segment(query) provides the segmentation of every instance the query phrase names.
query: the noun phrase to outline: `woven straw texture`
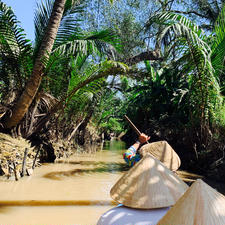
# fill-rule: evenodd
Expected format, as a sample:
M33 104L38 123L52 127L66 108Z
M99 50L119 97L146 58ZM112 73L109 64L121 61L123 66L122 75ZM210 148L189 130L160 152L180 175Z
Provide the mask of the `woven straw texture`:
M142 156L145 156L147 152L148 153L149 153L153 156L159 160L168 168L173 171L175 171L180 167L181 163L179 156L177 154L169 144L165 141L157 141L159 142L155 142L143 145L140 149L139 151Z
M121 177L117 182L112 188L110 192L112 198L116 201L128 207L134 208L149 209L167 207L175 204L175 203L184 193L188 187L180 178L166 167L158 160L153 157L149 154L146 154L143 158Z
M176 225L218 225L225 225L225 196L224 196L208 185L204 182L198 178L185 193L177 202L158 223L158 225L169 225L167 224Z

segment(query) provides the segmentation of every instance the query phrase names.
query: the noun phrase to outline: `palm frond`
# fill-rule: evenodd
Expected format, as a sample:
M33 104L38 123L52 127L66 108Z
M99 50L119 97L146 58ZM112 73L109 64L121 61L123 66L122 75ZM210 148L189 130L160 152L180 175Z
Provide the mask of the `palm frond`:
M79 54L88 56L89 55L106 55L110 57L114 58L116 51L120 49L120 44L119 40L113 31L109 30L104 30L97 32L93 32L89 34L75 33L66 39L62 40L62 42L57 44L52 52L57 51L61 51L62 54L71 55L75 55Z
M30 51L31 47L30 42L29 40L25 38L24 30L18 25L19 23L14 13L11 8L12 7L8 7L5 3L1 2L0 3L0 31L1 39L3 39L14 52L17 56L20 52Z
M81 40L77 40L76 38L73 40L68 39L67 41L60 45L51 52L60 51L62 55L71 55L75 56L79 54L79 53L83 55L87 55L89 50L91 52L96 51L96 49L94 45L93 41Z
M181 15L169 12L165 12L163 13L159 13L153 16L150 20L146 25L146 27L148 27L153 23L159 23L164 25L164 29L162 31L159 35L159 39L163 39L169 32L172 33L175 38L183 37L188 41L194 45L198 45L202 50L206 61L210 59L211 53L211 49L210 47L205 40L206 40L206 36L202 30L195 24L192 21L185 17Z
M73 3L67 4L66 5L62 19L60 25L55 42L55 47L59 46L63 41L68 39L72 35L77 33L81 33L80 22L82 21L81 19L81 15L83 12L83 6L79 4L74 4L78 1L74 1Z
M216 34L211 38L213 39L212 50L212 62L213 66L215 69L215 76L219 78L223 78L223 80L225 80L224 76L225 70L225 48L224 50L225 42L225 5L223 9L222 9L220 14L216 21L215 26L214 33Z
M5 68L5 72L7 71L14 75L15 79L21 88L22 82L24 82L27 76L30 75L33 66L31 61L32 49L31 44L29 40L25 38L24 30L19 26L19 22L16 17L12 9L2 2L0 2L0 57Z
M91 34L86 37L87 40L92 40L94 41L96 46L99 51L99 52L106 53L110 53L113 57L115 53L115 50L120 51L121 51L121 42L118 36L113 30L108 29L96 32L89 33Z
M73 34L79 32L80 32L80 23L79 14L83 13L82 7L76 2L80 2L81 1L67 0L65 6L64 11L60 25L55 42L55 47L53 48L56 48L65 40ZM45 0L45 2L40 2L42 3L37 4L35 12L34 20L35 30L35 52L37 52L44 34L45 30L47 27L50 16L53 8L54 0Z
M159 39L163 40L164 37L169 34L170 36L174 37L174 41L177 46L181 46L184 51L180 52L183 59L188 59L183 65L183 69L185 69L189 78L188 82L190 87L189 95L189 99L190 107L193 111L192 114L196 119L196 121L201 121L200 124L203 125L207 124L210 118L215 118L214 111L215 113L215 108L221 104L220 89L219 83L214 70L211 60L211 55L212 51L210 47L207 42L208 38L204 33L198 26L188 19L181 15L169 12L164 13L160 13L154 16L149 22L146 26L150 26L152 22L163 24L164 28L159 35Z
M51 14L52 8L53 10L53 5L54 1L52 0L46 0L45 5L43 2L39 3L37 3L36 8L34 15L34 20L35 34L35 38L36 48L40 45L40 41L42 40L45 30L48 24L49 19Z
M70 86L70 89L66 98L67 103L70 102L72 97L76 94L78 90L83 89L89 89L91 83L95 85L93 86L99 88L102 86L97 82L102 81L110 75L115 75L118 73L122 74L122 72L126 73L128 70L128 66L122 63L110 60L106 60L98 64L89 65L85 73L83 70L81 75L75 68L74 74L75 72L73 84L75 86Z

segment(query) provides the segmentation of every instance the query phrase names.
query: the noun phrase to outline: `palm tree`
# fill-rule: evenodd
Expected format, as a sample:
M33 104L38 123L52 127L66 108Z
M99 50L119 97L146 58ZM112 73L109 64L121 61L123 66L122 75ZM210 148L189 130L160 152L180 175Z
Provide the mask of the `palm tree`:
M36 35L34 48L33 50L30 43L27 44L27 40L23 40L23 36L18 27L16 18L12 11L8 14L9 9L3 2L4 7L1 10L3 15L9 14L7 18L7 21L2 19L2 45L7 51L8 47L6 40L4 42L5 35L10 29L4 30L5 24L9 24L10 19L12 18L12 25L11 29L14 28L13 32L10 37L10 42L13 48L20 49L16 51L22 54L23 58L18 63L17 61L18 67L23 63L22 73L26 71L26 77L23 79L18 78L18 82L22 80L26 80L29 76L29 72L33 71L31 76L28 80L26 84L20 85L20 91L25 86L23 93L15 105L10 116L6 117L4 121L5 128L10 128L16 126L23 118L34 98L41 84L42 84L42 88L46 88L46 84L42 82L43 78L50 78L50 80L57 80L57 86L60 91L56 97L67 94L62 92L62 90L66 91L71 75L71 63L76 62L77 64L78 58L82 62L80 66L87 61L89 54L98 54L98 59L101 59L101 54L106 52L112 55L114 50L113 45L117 50L119 47L118 40L114 33L109 30L105 30L98 32L94 32L87 34L82 32L79 27L78 21L80 20L74 16L83 10L73 1L69 0L57 4L51 0L47 0L46 5L38 5L38 9L35 15L35 35ZM53 24L57 21L54 18L54 12L57 7L62 11L64 10L61 3L65 5L64 13L60 11L60 16L56 13L55 17L62 24ZM17 46L14 40L15 33L17 38L21 42L19 48ZM57 30L51 32L49 26L58 27L58 32L56 37ZM11 65L9 60L4 60L6 61L5 65ZM63 82L59 86L59 82L61 78ZM7 55L11 57L10 51ZM60 74L59 71L63 71L64 72ZM28 72L24 69L29 69ZM30 54L26 54L28 51ZM32 63L33 59L35 63ZM85 78L81 76L80 78Z
M221 91L224 96L225 94L225 59L224 61L225 55L225 51L224 47L225 43L225 24L224 20L225 16L225 5L224 7L221 11L221 12L216 21L214 31L209 40L211 44L212 48L212 55L211 60L212 58L212 64L215 71L215 75L219 80L220 78L221 86Z
M7 104L9 104L15 100L15 90L17 89L22 90L25 84L25 80L29 77L33 67L32 58L32 47L30 41L26 39L22 28L18 24L18 22L12 10L8 7L2 2L0 2L0 63L0 74L1 92L3 101Z
M195 159L206 154L209 149L211 150L215 147L211 144L217 140L213 135L213 131L217 128L218 134L222 123L218 127L218 121L222 120L218 116L223 109L223 104L224 99L221 93L221 85L224 78L224 58L225 54L224 47L224 14L219 17L216 26L215 31L209 36L193 22L182 15L169 12L165 12L156 15L151 18L151 22L156 23L163 24L163 28L159 34L158 39L161 40L162 52L164 60L163 65L160 70L165 72L162 85L168 90L169 87L167 82L173 73L178 81L183 81L185 85L185 89L181 86L177 88L181 90L173 95L170 106L173 106L175 111L182 111L178 108L180 101L175 101L177 97L181 97L183 103L182 108L185 110L183 114L187 118L183 122L183 132L189 140L187 144L188 148L193 148L195 155ZM152 117L155 109L159 109L159 107L150 107L149 113ZM163 89L153 100L148 101L155 103L158 97L163 94ZM147 96L136 95L135 98L138 97L143 101ZM177 86L172 86L171 90L174 91ZM170 68L170 71L165 71L165 68ZM222 132L217 136L222 137ZM152 90L150 86L148 92ZM182 93L185 93L184 99ZM167 99L163 96L163 100Z
M161 38L162 38L169 33L173 40L167 47L169 53L173 49L177 50L176 58L180 57L180 70L187 75L187 79L189 83L189 98L190 110L193 114L195 122L200 121L201 126L205 126L214 115L214 111L221 102L219 79L214 72L213 64L211 58L212 54L211 43L208 42L208 38L206 34L200 29L193 22L181 15L167 12L156 16L155 19L160 21L160 23L164 23L165 27L161 34Z
M64 11L64 7L67 0L55 0L53 8L43 39L36 58L31 76L26 84L25 89L13 108L11 116L6 118L4 122L5 128L11 128L17 125L23 118L34 98L38 90L41 83L44 72L44 68L43 59L48 57L52 50L57 33L61 20Z

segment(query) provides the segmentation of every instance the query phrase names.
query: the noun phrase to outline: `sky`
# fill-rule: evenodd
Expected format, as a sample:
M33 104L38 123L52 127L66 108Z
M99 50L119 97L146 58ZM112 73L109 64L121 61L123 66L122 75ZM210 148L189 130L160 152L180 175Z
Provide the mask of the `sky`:
M17 17L17 20L21 22L21 26L25 31L26 37L32 41L34 40L34 25L33 21L34 15L34 8L35 10L37 0L3 0L1 1L8 5L6 6L11 6L14 12Z

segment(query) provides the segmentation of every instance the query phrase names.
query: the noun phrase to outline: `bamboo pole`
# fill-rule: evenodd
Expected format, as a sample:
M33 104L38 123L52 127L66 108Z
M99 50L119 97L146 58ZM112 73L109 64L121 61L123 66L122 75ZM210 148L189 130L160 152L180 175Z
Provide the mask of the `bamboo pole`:
M43 145L41 143L39 147L37 150L34 160L32 165L32 169L36 168L35 167L36 161L39 153Z
M12 161L13 167L15 178L16 181L18 181L17 170L16 169L16 165L14 161Z
M138 129L126 115L124 116L126 120L127 120L131 127L137 134L139 137L141 134L141 133ZM147 143L149 143L148 140Z
M130 119L125 115L126 116L124 116L126 120L127 120L131 127L137 134L139 137L141 134L141 133L136 126L132 123Z
M24 156L23 160L22 165L21 177L23 177L25 173L26 169L26 160L28 152L28 148L25 148Z

